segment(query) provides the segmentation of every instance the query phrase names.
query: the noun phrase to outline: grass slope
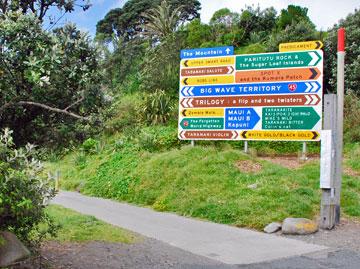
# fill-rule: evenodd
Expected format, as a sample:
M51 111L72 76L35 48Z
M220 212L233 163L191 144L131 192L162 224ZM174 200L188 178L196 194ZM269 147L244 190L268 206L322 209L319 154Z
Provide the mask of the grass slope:
M221 148L214 146L203 146L189 147L185 146L180 149L174 149L164 152L147 153L135 148L127 147L116 150L110 147L97 154L86 157L85 165L75 165L76 154L66 156L61 162L51 164L49 168L60 169L62 173L61 186L66 189L77 189L86 194L126 201L142 205L150 206L157 210L177 212L178 214L206 219L217 222L259 229L271 221L280 221L289 216L313 218L318 214L320 201L319 176L319 163L308 164L299 169L291 170L278 165L242 154L239 150L235 150L228 146ZM360 177L344 176L342 210L350 216L360 216ZM246 173L238 169L235 165L236 161L249 160L262 164L262 170L257 173ZM252 189L247 186L257 183L257 188Z
M100 241L119 243L131 243L136 239L134 234L118 227L116 227L98 220L94 216L83 215L71 210L61 207L62 206L50 205L46 210L49 215L59 227L56 237L51 239L61 242L77 242Z

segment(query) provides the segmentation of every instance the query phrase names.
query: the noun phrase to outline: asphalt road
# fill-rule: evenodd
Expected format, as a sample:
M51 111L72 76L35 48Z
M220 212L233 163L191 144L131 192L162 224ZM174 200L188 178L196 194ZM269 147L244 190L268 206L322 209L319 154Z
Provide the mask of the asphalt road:
M131 245L94 242L85 245L53 246L47 246L44 252L46 257L60 268L94 269L99 268L117 269L121 268L144 269L182 268L187 269L229 269L236 268L257 269L262 268L273 269L312 269L323 268L360 269L360 252L355 248L337 247L332 245L328 248L314 244L314 240L309 239L302 241L238 228L181 217L173 214L157 212L149 209L92 197L87 197L77 193L63 192L54 201L54 203L73 209L81 213L93 215L97 218L140 234L145 237L142 241ZM358 235L357 230L351 235ZM324 237L326 234L318 233Z
M50 263L53 269L97 269L101 268L112 269L359 269L360 261L360 257L359 253L348 249L324 251L311 254L275 260L267 262L244 265L228 265L215 260L191 253L154 239L144 238L141 241L133 244L119 244L99 242L93 242L86 244L60 244L55 242L51 242L44 246L42 253Z
M325 247L297 240L267 234L247 229L243 229L184 217L169 213L159 212L150 209L104 199L84 196L78 193L70 192L61 192L54 200L53 202L73 209L81 213L95 216L96 218L140 234L147 237L155 239L186 251L228 264L246 264L266 261L310 253L326 249Z

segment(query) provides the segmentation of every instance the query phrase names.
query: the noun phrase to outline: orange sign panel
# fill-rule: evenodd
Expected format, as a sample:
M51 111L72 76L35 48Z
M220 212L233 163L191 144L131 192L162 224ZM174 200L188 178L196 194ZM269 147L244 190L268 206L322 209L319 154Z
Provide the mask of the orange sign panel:
M236 72L236 76L235 79L236 83L245 83L264 82L287 81L297 81L310 80L314 80L318 79L321 74L320 70L317 68L293 68L289 69L277 69L246 71L240 71Z

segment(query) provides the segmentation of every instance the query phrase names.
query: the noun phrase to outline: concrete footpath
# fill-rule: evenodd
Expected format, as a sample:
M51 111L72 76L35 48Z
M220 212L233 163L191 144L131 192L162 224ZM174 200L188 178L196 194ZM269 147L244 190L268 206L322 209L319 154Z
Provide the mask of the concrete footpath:
M324 250L326 247L307 243L300 241L253 231L245 229L182 217L174 214L158 212L149 209L103 199L85 196L78 193L68 192L60 192L52 202L85 214L92 215L99 219L109 223L135 232L148 237L153 238L192 253L199 255L228 264L245 264L258 263L278 259L302 255Z

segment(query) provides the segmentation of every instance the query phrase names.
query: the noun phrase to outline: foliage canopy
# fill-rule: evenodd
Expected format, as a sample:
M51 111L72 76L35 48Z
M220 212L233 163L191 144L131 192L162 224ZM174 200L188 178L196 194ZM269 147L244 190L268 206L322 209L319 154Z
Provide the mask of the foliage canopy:
M144 26L148 20L144 15L146 11L159 6L162 0L128 0L122 8L117 8L108 12L104 18L97 23L97 36L99 40L111 41L113 36L122 37L127 41L134 38L140 34L144 33ZM199 18L200 4L198 0L167 0L170 6L170 10L175 10L182 6L179 19L183 22Z
M62 28L57 29L52 33L44 31L40 22L34 15L9 12L0 19L0 117L1 125L16 130L15 137L17 141L25 142L35 140L46 135L38 132L42 125L55 126L62 122L72 125L78 120L89 121L89 115L97 111L102 102L100 87L101 74L99 70L99 53L97 48L92 45L88 36L76 29L75 25L67 25Z

